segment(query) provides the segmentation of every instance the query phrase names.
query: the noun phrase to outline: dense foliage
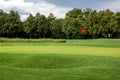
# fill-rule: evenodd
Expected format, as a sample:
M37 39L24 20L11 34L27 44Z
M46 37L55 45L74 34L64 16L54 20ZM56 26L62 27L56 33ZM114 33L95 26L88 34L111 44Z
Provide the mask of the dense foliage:
M12 10L8 13L7 13L2 10L0 10L0 37L18 38L57 38L74 39L79 39L84 38L88 39L95 38L120 38L120 12L113 12L109 10L110 9L98 11L90 9L83 9L85 10L75 8L67 12L65 18L57 18L51 13L47 18L46 16L39 13L37 13L34 17L31 13L28 18L23 22L20 20L20 16L18 13L18 12Z

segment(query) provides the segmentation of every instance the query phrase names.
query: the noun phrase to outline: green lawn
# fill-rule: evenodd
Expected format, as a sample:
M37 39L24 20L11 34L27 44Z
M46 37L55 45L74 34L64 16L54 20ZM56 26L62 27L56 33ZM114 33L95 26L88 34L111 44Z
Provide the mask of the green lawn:
M112 40L104 39L97 39L95 40L66 40L66 44L63 40L62 42L58 40L58 42L54 41L48 41L46 42L42 41L42 42L37 40L37 42L33 40L28 42L23 40L23 41L3 41L0 42L0 80L119 80L120 78L120 40L110 39Z

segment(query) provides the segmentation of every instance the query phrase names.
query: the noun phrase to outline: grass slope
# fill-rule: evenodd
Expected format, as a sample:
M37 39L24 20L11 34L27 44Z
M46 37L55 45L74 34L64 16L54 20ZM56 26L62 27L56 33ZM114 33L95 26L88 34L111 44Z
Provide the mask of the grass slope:
M31 43L23 42L19 43L13 42L12 43L8 42L4 42L0 43L0 80L119 80L120 78L120 41L118 40L67 40L67 42L65 43L49 43L29 42Z
M45 54L39 55L35 54L37 55L30 54L32 55L27 54L21 55L23 54L0 54L1 58L0 56L0 79L3 80L27 80L25 79L34 80L119 80L120 78L120 59L115 57L99 57L93 56L75 55L67 55L49 54L43 55Z

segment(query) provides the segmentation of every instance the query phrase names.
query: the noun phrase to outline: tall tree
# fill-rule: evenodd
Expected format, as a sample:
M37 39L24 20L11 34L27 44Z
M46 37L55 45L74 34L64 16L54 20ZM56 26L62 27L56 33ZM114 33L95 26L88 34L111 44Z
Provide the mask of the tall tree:
M61 20L60 19L56 19L56 17L54 17L54 16L51 12L48 17L49 24L51 32L51 37L54 38L59 38L59 37L61 33L61 27L62 29Z
M118 12L113 15L112 16L110 24L111 27L108 29L111 31L113 39L114 38L120 38L120 12Z
M6 22L6 19L7 13L6 13L2 10L0 10L0 36L5 36L1 34L3 33L1 32L5 32L3 31L2 30L3 26Z
M83 14L81 9L74 8L73 10L72 10L67 13L66 14L66 18L64 20L63 26L63 30L66 35L66 38L80 38L80 30L81 30L83 26L82 25Z
M34 34L34 30L35 26L34 23L35 19L33 15L31 14L30 14L26 21L23 23L23 29L25 33L30 37L28 38L32 38L33 34Z
M19 37L20 34L19 34L22 30L22 23L20 19L20 14L19 16L18 12L16 12L12 10L10 12L6 17L6 22L2 27L2 34L3 34L7 37Z
M47 19L44 15L42 15L39 13L38 12L35 16L35 25L37 29L36 32L40 34L38 36L42 38L46 38L50 36L49 35L48 33L50 29L48 20Z

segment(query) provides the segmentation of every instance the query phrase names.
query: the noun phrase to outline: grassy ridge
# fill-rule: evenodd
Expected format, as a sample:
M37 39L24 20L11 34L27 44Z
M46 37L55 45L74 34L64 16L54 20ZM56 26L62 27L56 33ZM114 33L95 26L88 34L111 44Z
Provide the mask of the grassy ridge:
M120 78L119 73L120 75L120 68L119 70L120 64L120 59L119 58L111 57L99 57L93 56L75 55L59 55L49 54L43 55L45 54L40 55L36 55L30 54L32 55L24 54L25 55L19 54L20 55L14 54L0 54L1 58L0 56L0 71L1 69L0 74L1 75L0 78L2 80L15 80L13 79L20 80L27 80L25 79L34 80L39 80L37 79L44 80L119 80ZM5 76L7 77L2 77Z
M117 68L120 64L119 65L120 61L119 58L113 57L107 57L91 56L79 55L75 55L69 54L71 55L60 54L62 55L58 54L40 54L42 55L34 54L0 54L0 56L3 56L1 57L0 58L0 62L1 60L0 65L1 65L9 67L13 67L26 68L35 68L50 69L48 68L55 69L60 69L64 68L65 69L72 68L87 67L102 67ZM115 64L112 64L113 63Z

